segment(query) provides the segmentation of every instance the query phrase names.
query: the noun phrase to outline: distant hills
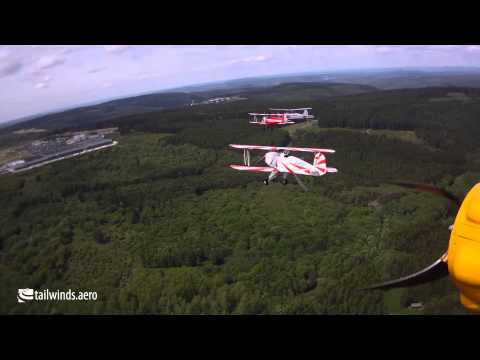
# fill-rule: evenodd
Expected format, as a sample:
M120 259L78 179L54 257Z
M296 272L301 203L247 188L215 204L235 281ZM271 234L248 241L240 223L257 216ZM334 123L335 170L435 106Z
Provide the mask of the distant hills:
M24 121L16 123L6 128L1 129L0 133L12 132L24 128L40 128L50 130L57 130L75 127L83 127L121 117L186 106L190 105L192 101L199 102L214 97L220 96L241 95L249 100L270 104L269 106L280 105L287 106L292 102L317 100L324 97L348 95L362 93L377 90L373 87L364 85L323 83L288 83L270 87L239 88L228 90L215 90L192 93L180 92L156 93L115 100L90 106L86 106L61 112L45 115Z
M307 102L324 97L350 95L378 90L386 90L410 88L445 87L480 88L480 68L458 67L440 67L436 68L409 68L348 70L294 74L246 78L181 87L144 95L139 95L52 113L31 116L5 123L0 128L0 133L10 132L26 127L40 127L48 130L89 125L123 116L161 110L189 105L192 101L199 102L213 97L239 95L252 99L277 105L283 102Z
M60 112L45 115L24 121L17 122L13 125L3 129L0 132L11 132L26 127L34 127L52 130L56 129L90 125L102 121L122 116L160 110L168 108L184 106L190 104L192 100L201 101L203 98L193 94L171 92L173 93L159 93L132 97L110 101L90 106L86 106Z
M288 83L320 82L351 83L368 85L383 89L416 88L420 87L443 86L480 87L480 68L474 67L429 67L424 68L402 68L380 69L342 70L335 71L317 72L273 76L245 78L176 88L169 91L192 92L197 92L213 90L228 90L240 88L249 88L268 87Z

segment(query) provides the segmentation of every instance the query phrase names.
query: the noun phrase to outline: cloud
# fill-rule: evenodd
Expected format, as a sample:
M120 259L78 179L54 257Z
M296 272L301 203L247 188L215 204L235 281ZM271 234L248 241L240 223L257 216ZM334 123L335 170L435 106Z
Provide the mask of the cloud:
M0 60L3 59L7 58L10 54L9 50L8 49L4 47L0 47Z
M130 46L128 45L105 45L104 48L107 52L121 52L125 50Z
M468 46L467 49L467 51L473 52L478 51L480 51L480 46L476 45L471 45L473 46Z
M377 46L375 50L380 53L386 53L390 52L394 50L394 48L389 46Z
M35 84L34 88L37 89L42 89L48 86L47 85L47 84L43 82L41 82L36 84Z
M260 55L256 56L253 56L240 59L231 60L229 63L231 64L244 63L260 62L265 61L272 59L272 56Z
M103 71L107 69L107 67L102 67L98 68L95 68L88 71L88 73L93 74L93 73L97 73Z
M48 56L42 56L36 63L36 65L39 70L43 70L55 67L61 65L65 63L65 59L60 57L47 55Z
M5 62L3 65L0 61L0 77L4 77L12 75L18 72L22 69L23 66L21 62L13 60L14 61Z

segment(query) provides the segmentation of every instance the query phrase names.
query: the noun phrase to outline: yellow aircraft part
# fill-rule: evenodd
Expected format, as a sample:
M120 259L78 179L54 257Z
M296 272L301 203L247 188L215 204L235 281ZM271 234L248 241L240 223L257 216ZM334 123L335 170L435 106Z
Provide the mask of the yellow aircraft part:
M460 300L463 306L471 311L480 313L480 183L477 183L470 191L465 198L456 217L450 239L448 253L448 268L451 279L460 292Z

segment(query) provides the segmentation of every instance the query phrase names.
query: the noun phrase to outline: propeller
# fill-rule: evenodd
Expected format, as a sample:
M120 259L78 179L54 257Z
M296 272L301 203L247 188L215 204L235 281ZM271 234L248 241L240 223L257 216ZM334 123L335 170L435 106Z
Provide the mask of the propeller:
M261 161L265 159L266 155L265 153L264 155L259 158L254 162L253 166L254 166L261 162Z
M447 253L445 253L439 259L429 266L413 274L393 280L372 285L360 290L386 290L394 288L415 286L423 284L446 277L449 273L448 272L448 265L446 261L447 257Z
M293 173L292 173L297 182L302 188L305 192L308 192L309 190L305 185L300 179L297 174Z
M446 198L453 202L460 208L461 202L456 196L449 192L445 190L431 185L415 183L403 182L389 182L392 184L404 187L413 189L420 192L428 192L433 194L439 196Z
M448 256L448 252L445 252L439 259L429 266L415 273L396 279L372 285L360 290L386 290L396 288L415 286L423 284L446 277L449 273L447 260ZM443 189L431 185L405 182L390 182L388 183L424 192L428 192L448 199L459 207L460 207L461 203L460 199L451 193ZM452 230L453 226L448 228Z

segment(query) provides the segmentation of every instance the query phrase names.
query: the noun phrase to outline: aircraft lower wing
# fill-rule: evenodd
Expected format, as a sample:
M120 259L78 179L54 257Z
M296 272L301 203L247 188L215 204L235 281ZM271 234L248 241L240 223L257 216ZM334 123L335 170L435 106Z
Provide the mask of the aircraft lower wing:
M259 172L270 172L275 171L275 169L270 167L256 167L252 166L236 165L230 165L230 167L236 170L244 171Z
M244 145L230 144L229 146L233 148L242 149L258 150L271 151L280 151L284 150L289 151L308 152L335 153L335 150L331 149L313 148L286 147L265 146L251 145Z

